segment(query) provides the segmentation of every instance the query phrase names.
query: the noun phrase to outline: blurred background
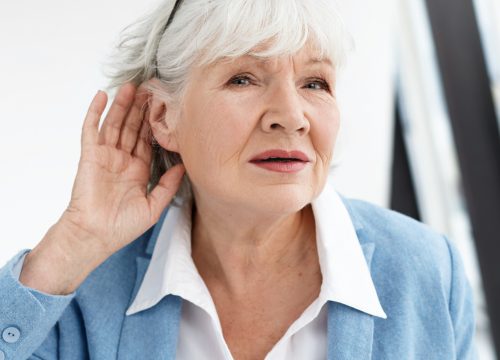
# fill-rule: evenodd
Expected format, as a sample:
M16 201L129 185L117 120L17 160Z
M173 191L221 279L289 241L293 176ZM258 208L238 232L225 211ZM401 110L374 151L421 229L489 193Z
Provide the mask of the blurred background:
M475 297L477 326L476 339L480 360L495 360L500 353L500 102L500 0L339 0L339 6L356 45L339 77L338 90L342 121L341 131L336 148L337 165L330 179L341 193L397 210L424 222L450 238L460 250ZM133 1L129 0L88 0L84 2L18 0L0 3L0 68L2 83L0 90L0 214L3 235L0 241L0 267L21 249L34 247L52 224L56 222L68 203L79 159L81 126L89 103L96 91L107 85L103 67L121 30L156 4L158 0Z

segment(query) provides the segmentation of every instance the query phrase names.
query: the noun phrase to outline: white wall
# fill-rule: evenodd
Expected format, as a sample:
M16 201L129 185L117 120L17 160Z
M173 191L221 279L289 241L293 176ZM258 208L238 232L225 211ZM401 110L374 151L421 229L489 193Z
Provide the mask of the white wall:
M340 75L338 84L339 104L341 115L341 131L337 151L341 161L339 167L332 174L332 181L339 191L347 196L361 198L383 206L388 206L390 199L394 114L396 54L396 27L398 14L395 0L380 0L376 1L358 0L340 0L341 11L355 42L355 49L350 55L347 65Z

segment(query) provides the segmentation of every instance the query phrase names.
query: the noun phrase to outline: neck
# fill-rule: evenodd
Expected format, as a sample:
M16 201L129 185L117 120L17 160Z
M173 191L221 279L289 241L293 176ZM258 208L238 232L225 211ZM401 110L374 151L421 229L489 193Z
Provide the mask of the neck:
M199 272L206 282L216 283L224 287L228 291L235 294L243 294L252 284L261 283L275 275L279 277L285 276L295 269L310 268L311 263L319 267L316 243L315 224L311 204L296 212L284 214L258 214L254 211L238 210L231 206L208 206L202 201L197 200L193 206L192 239L192 255Z

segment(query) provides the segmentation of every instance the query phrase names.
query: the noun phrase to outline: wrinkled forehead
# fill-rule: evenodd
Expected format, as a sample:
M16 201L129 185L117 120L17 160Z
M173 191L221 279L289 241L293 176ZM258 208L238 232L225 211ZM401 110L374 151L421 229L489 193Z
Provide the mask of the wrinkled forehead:
M269 50L270 46L266 44L260 44L247 53L240 56L235 56L231 57L225 56L217 59L211 63L203 66L208 71L222 68L233 67L239 67L247 65L255 66L269 70L277 70L284 64L290 63L294 66L307 67L314 67L319 66L323 67L329 71L335 72L335 67L334 60L330 58L327 54L321 52L312 42L305 43L307 44L297 51L274 54L270 51L271 55L263 56L262 53Z

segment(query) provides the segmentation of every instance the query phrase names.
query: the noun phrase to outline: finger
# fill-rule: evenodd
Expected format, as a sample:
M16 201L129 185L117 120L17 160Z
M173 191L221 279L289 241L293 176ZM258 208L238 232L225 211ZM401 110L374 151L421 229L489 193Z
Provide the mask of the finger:
M153 219L154 222L158 221L161 213L170 202L177 191L179 187L185 170L184 165L180 164L169 169L160 179L159 182L148 196L148 201Z
M97 144L98 140L98 127L100 119L106 107L107 101L107 94L104 92L99 90L93 99L90 105L82 127L81 144L82 148L85 147Z
M99 144L104 144L112 146L116 146L118 141L122 124L129 110L135 95L135 87L132 83L127 83L120 88L117 94L101 127L99 135Z
M140 136L140 131L142 123L144 120L144 114L146 105L149 97L149 94L142 85L136 92L134 102L127 115L123 126L122 127L119 139L119 148L129 153L132 151L137 141L138 136Z
M137 157L143 160L146 164L150 164L152 155L152 149L151 142L152 140L150 124L147 120L149 116L149 108L147 108L144 116L144 120L141 125L141 128L133 152L133 156Z

